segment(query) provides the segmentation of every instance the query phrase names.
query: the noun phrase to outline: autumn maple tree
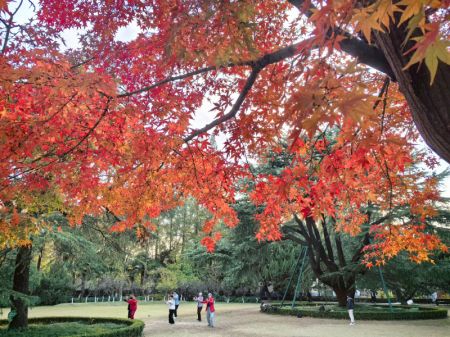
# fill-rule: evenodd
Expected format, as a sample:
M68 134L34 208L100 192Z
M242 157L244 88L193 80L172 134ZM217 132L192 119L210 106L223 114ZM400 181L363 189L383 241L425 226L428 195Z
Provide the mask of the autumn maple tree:
M412 155L417 136L414 125L433 150L445 160L450 161L449 100L447 81L449 77L448 28L448 1L274 1L164 0L158 1L28 0L10 1L0 0L0 147L1 246L30 245L29 239L16 237L18 224L31 233L46 224L30 222L25 205L19 202L40 191L55 189L65 203L65 213L75 225L84 215L112 211L119 220L112 229L120 231L139 225L150 229L154 227L151 221L163 211L180 205L186 197L192 196L211 213L211 219L204 224L204 243L210 251L220 236L214 226L221 221L232 227L238 221L230 205L235 196L233 182L250 174L246 160L262 154L286 135L295 161L277 180L262 178L255 201L266 204L267 218L261 218L260 239L280 239L279 223L295 213L301 221L318 221L324 216L333 218L338 229L355 233L368 216L360 208L376 201L386 213L398 204L411 203L417 215L415 222L404 226L377 227L377 239L366 257L389 257L406 248L418 261L427 259L427 252L441 246L438 239L422 231L420 221L431 212L437 189L430 180L422 189L415 184L418 178L407 171L413 163L426 157ZM63 33L68 29L79 29L79 48L62 51ZM141 31L135 39L125 43L116 39L117 31L133 22ZM191 127L191 121L204 106L210 106L211 119L198 129ZM209 132L226 137L223 147L212 147ZM18 23L17 18L24 7L35 13L27 23ZM321 136L325 130L336 130L336 144Z

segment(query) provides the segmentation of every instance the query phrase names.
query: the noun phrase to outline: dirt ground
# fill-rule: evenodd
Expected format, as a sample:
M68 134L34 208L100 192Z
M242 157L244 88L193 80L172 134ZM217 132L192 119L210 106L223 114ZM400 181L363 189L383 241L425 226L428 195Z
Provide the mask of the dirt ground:
M167 306L161 302L139 302L136 318L144 321L146 325L144 331L144 337L184 337L188 336L197 337L211 336L218 337L285 337L289 336L306 337L450 337L450 318L437 320L397 321L357 321L355 326L349 326L347 320L300 318L285 316L272 315L260 313L258 304L227 303L216 303L216 327L212 329L207 326L205 312L202 323L196 320L196 304L192 302L182 302L179 311L179 316L175 325L168 325L167 315L168 311ZM30 317L57 316L117 317L127 317L126 302L111 303L65 304L30 308ZM2 309L0 313L0 318L6 318L9 309Z
M203 322L195 321L195 311L185 307L180 311L178 319L174 325L169 325L165 317L152 317L144 319L146 325L143 336L174 336L178 337L191 336L228 336L238 337L263 336L285 337L289 336L304 337L322 337L326 336L339 337L351 337L355 336L362 337L405 337L450 337L450 319L413 321L358 321L355 326L349 326L347 320L341 320L306 318L301 318L263 314L259 312L259 308L255 306L243 308L225 308L222 312L218 304L215 328L208 328L205 317Z

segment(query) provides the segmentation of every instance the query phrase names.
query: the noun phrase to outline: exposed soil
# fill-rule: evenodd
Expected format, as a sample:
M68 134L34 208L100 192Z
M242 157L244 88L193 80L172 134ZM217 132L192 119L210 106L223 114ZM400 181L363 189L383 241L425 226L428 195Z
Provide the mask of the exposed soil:
M411 321L359 321L353 326L348 326L349 322L344 320L306 318L299 318L291 316L280 316L260 313L258 307L240 308L222 311L218 303L216 317L216 328L208 328L206 321L200 322L196 321L194 310L187 310L186 306L180 311L178 319L174 325L169 325L166 318L157 317L144 319L146 326L144 332L144 336L226 336L240 337L255 336L271 336L322 337L326 336L341 337L363 336L372 337L392 337L396 336L421 337L450 337L450 319Z

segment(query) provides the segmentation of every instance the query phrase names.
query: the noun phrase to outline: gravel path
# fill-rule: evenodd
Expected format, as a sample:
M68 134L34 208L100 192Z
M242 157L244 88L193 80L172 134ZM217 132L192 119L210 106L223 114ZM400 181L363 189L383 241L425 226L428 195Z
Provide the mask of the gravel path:
M231 336L235 337L266 336L285 337L289 336L304 337L322 337L326 336L339 337L365 336L370 337L393 337L397 336L420 337L450 337L450 319L413 321L358 321L355 326L349 326L346 320L303 318L262 314L257 306L246 308L230 310L217 308L216 328L209 328L205 322L199 322L195 320L195 313L185 304L180 313L175 325L169 325L164 317L149 317L144 320L146 324L143 336L174 336L178 337L191 336Z

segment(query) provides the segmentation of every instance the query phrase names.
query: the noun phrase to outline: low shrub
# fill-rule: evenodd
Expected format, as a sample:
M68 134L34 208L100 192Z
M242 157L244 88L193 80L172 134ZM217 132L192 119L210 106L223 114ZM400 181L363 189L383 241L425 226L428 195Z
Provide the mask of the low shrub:
M77 322L89 325L98 324L111 324L116 326L109 331L103 331L83 334L82 337L138 337L142 336L142 332L145 324L139 320L134 320L115 318L97 318L75 317L42 317L40 318L30 318L28 321L29 326L47 325L51 324L68 323L73 323ZM0 330L2 325L5 326L9 323L5 320L0 320ZM73 337L77 336L78 337L82 335L78 334L74 334ZM22 336L28 336L32 337L32 335L27 334ZM69 335L65 335L65 337L72 337ZM43 334L38 336L44 336Z
M402 306L394 306L392 313L387 306L382 307L368 306L359 306L354 309L355 319L364 320L411 320L447 318L447 309L437 308ZM268 304L261 304L261 312L272 314L302 316L321 318L344 319L348 319L348 314L346 309L333 306L326 306L324 311L319 311L317 306L305 306L292 308L289 306L284 306Z
M214 297L217 302L242 303L256 303L260 302L259 298L258 298L254 296L224 296L218 295Z

